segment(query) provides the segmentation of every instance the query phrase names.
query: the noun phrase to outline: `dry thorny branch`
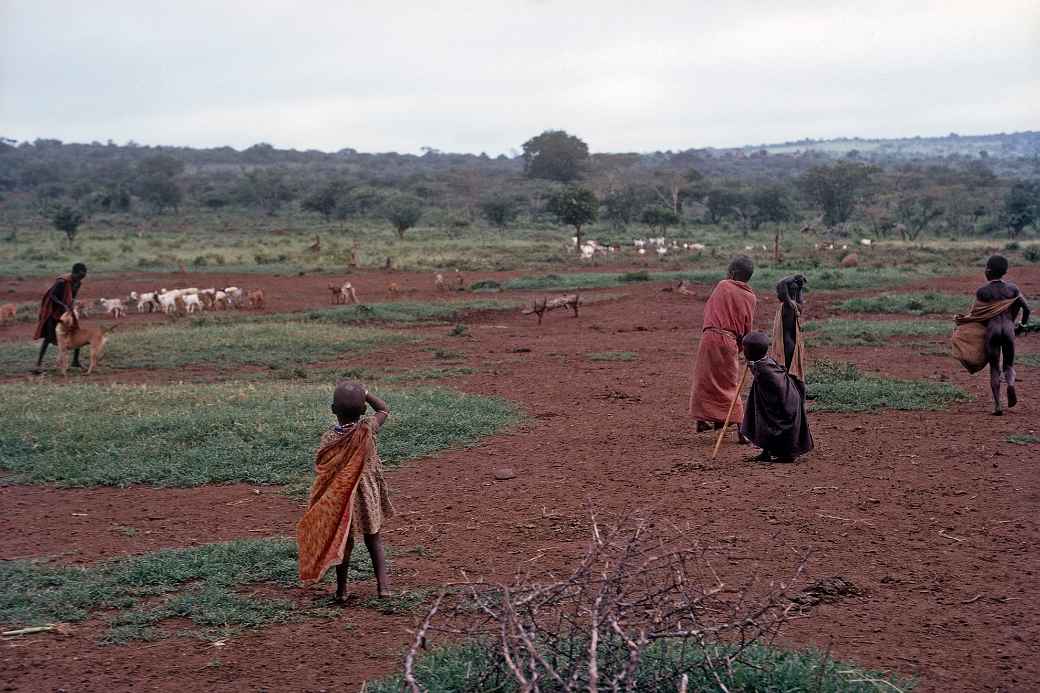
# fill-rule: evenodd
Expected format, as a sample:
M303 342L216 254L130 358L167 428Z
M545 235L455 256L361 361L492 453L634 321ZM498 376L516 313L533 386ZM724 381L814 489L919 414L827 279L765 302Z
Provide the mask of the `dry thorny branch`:
M769 645L784 623L797 614L798 606L787 596L785 584L771 584L756 592L724 584L710 564L706 552L675 527L664 528L649 518L626 517L614 527L603 527L593 515L591 537L583 561L569 574L518 575L510 585L470 582L449 586L439 597L418 628L405 660L404 681L410 693L423 693L415 671L417 654L437 632L449 642L467 642L477 647L486 661L473 665L484 679L472 681L473 690L491 690L509 682L521 692L622 691L638 691L677 691L686 688L687 674L699 669L724 692L726 675L752 644ZM792 579L801 574L803 560Z

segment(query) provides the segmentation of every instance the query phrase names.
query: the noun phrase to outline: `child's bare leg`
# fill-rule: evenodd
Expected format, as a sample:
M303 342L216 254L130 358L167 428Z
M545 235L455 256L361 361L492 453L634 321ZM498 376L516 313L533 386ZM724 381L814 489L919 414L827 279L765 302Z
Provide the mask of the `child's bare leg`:
M990 376L990 382L994 405L993 415L999 416L1003 415L1001 399L1001 386L1002 374L998 359L991 359L989 364Z
M383 546L381 536L377 533L375 534L365 534L364 537L365 544L371 557L377 582L377 592L380 597L385 597L392 596L390 590Z
M336 566L336 586L335 601L340 602L344 601L350 559L354 545L354 539L352 534L347 539L342 563Z
M1006 384L1008 408L1013 407L1017 404L1017 394L1015 386L1015 371L1014 367L1015 349L1015 345L1012 337L1005 342L1002 351L1002 362L1004 373L1004 379Z

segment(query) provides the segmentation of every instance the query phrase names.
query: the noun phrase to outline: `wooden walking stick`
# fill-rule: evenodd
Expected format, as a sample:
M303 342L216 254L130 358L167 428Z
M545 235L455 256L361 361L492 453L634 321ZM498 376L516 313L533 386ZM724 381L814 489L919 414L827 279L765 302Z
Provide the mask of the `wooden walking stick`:
M729 424L736 402L739 398L748 372L751 368L747 365L743 371L735 396L731 402L723 427L720 432L712 453L711 458L713 461L716 457Z

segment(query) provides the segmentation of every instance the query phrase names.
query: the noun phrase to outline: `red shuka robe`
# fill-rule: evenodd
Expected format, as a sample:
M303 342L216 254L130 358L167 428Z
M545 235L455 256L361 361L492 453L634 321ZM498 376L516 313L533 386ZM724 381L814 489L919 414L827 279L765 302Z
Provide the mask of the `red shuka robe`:
M740 379L738 337L742 338L751 331L757 298L747 283L726 279L717 284L705 306L703 328L695 364L688 412L696 420L722 423L737 392ZM743 405L738 396L730 421L741 422L743 415Z

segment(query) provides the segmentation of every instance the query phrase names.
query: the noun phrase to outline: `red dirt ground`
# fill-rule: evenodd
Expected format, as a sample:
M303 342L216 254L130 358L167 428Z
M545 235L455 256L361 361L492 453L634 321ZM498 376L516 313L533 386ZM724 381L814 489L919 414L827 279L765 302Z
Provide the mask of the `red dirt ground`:
M396 587L432 586L467 575L507 578L517 566L561 566L582 552L589 504L608 517L638 506L689 528L716 554L715 567L728 583L787 577L805 551L811 553L805 580L841 575L860 589L860 595L817 608L812 618L791 623L784 638L790 645L829 648L833 657L920 678L919 691L1040 690L1040 597L1038 447L1009 444L1007 435L1040 429L1035 368L1019 368L1023 402L1003 418L990 417L986 377L968 375L942 355L943 339L874 348L818 349L811 356L854 361L865 369L896 376L950 380L976 397L940 413L811 414L818 449L795 465L763 467L745 462L749 449L727 443L714 463L707 460L710 439L694 434L684 414L706 287L695 300L645 285L625 288L626 298L588 306L579 319L550 313L543 326L511 312L474 316L467 337L449 337L445 328L422 328L429 345L459 351L476 373L451 381L451 387L517 400L529 415L524 423L468 449L446 451L387 473L400 513L385 530L389 545L403 549L423 546L427 555L403 554L393 562ZM357 690L363 681L396 670L416 616L388 616L355 606L333 620L312 619L237 636L220 649L200 640L173 638L146 644L99 647L100 620L78 625L71 636L39 635L0 642L0 681L4 690L148 691L201 690ZM301 508L275 489L236 485L177 490L139 488L74 490L10 485L1 487L0 554L4 559L48 556L55 562L87 563L117 555L240 537L291 535ZM315 307L327 302L326 277L247 277L217 281L266 288L275 311ZM351 276L363 299L386 299L389 280L414 290L409 300L437 299L429 275L359 273ZM90 296L153 286L156 280L91 278ZM410 348L380 354L390 367L411 367L429 354ZM107 373L105 378L131 382L176 379L164 371ZM848 294L811 294L808 318L830 315L829 303ZM590 362L587 352L636 351L633 362ZM1026 295L1040 294L1040 270L1014 272ZM980 280L971 277L940 280L939 289L969 294ZM34 300L45 287L23 282L12 300ZM520 473L514 480L496 481L491 470L510 465ZM776 303L762 300L757 323L768 326ZM29 325L0 329L0 339L25 338ZM1037 335L1021 341L1021 351L1040 353ZM365 582L355 590L371 594L375 586ZM370 365L355 357L343 366Z

